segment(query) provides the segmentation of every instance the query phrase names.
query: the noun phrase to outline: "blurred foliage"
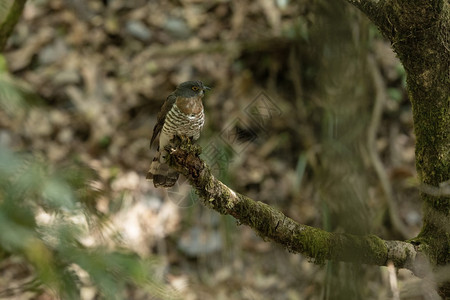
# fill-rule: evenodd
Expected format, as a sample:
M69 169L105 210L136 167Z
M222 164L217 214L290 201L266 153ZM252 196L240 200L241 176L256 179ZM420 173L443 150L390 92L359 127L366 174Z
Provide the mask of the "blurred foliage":
M29 106L40 102L39 98L36 94L32 92L28 84L25 83L25 82L13 77L8 73L7 68L7 63L4 56L0 53L0 109L4 111L8 114L13 116L17 116L22 114Z
M81 287L92 284L105 299L126 299L127 288L134 286L140 286L142 290L161 299L177 299L175 292L166 288L156 276L159 263L153 258L142 259L135 253L129 250L96 243L89 246L84 242L91 232L107 226L109 218L96 209L96 202L102 193L89 184L99 178L93 170L73 162L60 168L56 167L41 156L15 152L0 144L0 228L8 228L0 233L0 253L3 261L17 257L22 258L27 265L33 278L18 289L55 293L61 299L80 299ZM3 55L0 55L0 110L19 121L24 120L31 107L42 106L43 102L26 83L10 75ZM17 292L9 288L0 290L0 298L13 295Z
M87 177L87 172L80 167L65 168L63 172L53 169L45 160L32 157L30 155L14 153L5 147L0 147L0 226L3 230L0 236L0 246L3 259L13 256L19 256L25 259L32 267L36 285L32 285L33 289L41 284L57 293L63 299L80 299L80 282L86 281L86 277L98 289L105 299L126 299L127 286L137 285L162 299L174 298L174 293L167 290L156 278L157 261L150 259L141 259L137 254L125 249L113 250L104 245L87 246L82 242L91 229L102 226L100 219L94 217L80 199L80 195L87 195L90 188L87 184L92 178ZM2 290L0 296L7 292L9 290ZM83 199L86 200L95 201L95 199Z
M0 24L4 23L9 12L9 10L13 2L14 1L7 0L5 1L1 1L0 4Z
M392 172L403 206L400 213L416 231L420 229L420 216L411 204L415 197L411 187L402 187L403 177L414 177L414 144L409 103L400 85L399 61L373 25L356 12L343 16L337 9L330 9L328 21L322 16L327 1L209 1L41 0L29 1L4 54L8 64L0 55L0 145L34 154L17 154L1 150L16 160L5 158L4 165L19 164L2 178L2 191L15 186L12 199L1 198L2 203L9 203L11 213L1 210L2 218L13 224L1 245L4 256L0 264L0 274L11 274L25 264L30 275L1 276L0 291L30 277L23 285L26 290L65 290L74 297L91 300L101 294L105 298L149 299L142 291L162 299L162 286L149 280L156 265L151 260L137 259L136 253L145 258L157 255L163 264L165 282L183 293L183 299L316 299L334 289L323 280L335 277L354 286L360 273L338 266L316 267L300 255L289 253L257 236L247 227L237 226L231 217L223 217L199 204L190 187L181 180L173 190L154 189L144 178L152 155L148 148L148 140L163 100L181 81L199 79L214 88L205 97L206 124L199 142L203 149L202 157L210 164L215 175L236 191L281 209L286 215L305 224L335 230L353 231L353 219L364 217L376 234L390 239L389 222L384 216L385 204L367 157L364 157L367 111L372 109L373 91L364 68L367 54L374 55L388 87L402 91L401 101L390 100L377 139L377 149ZM370 283L363 287L366 298L387 299L389 285L380 281L376 272L371 272ZM271 114L259 97L262 91L280 109L280 114ZM361 208L366 202L370 208L370 218ZM262 112L256 122L252 113L256 108ZM42 249L30 257L30 248Z

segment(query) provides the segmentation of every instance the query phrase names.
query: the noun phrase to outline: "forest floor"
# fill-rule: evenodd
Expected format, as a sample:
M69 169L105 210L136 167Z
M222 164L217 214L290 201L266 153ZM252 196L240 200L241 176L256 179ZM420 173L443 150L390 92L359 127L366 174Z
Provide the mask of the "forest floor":
M277 207L297 222L323 228L326 220L316 172L322 146L321 133L323 106L319 94L307 94L320 82L314 77L316 64L311 62L314 47L309 37L318 19L310 1L202 1L194 0L162 1L126 0L100 1L39 0L29 1L5 51L8 70L24 88L39 96L39 103L19 117L0 110L0 143L17 151L25 151L44 157L57 169L75 161L95 170L99 177L91 184L105 193L96 204L97 210L109 215L110 229L120 236L119 245L135 251L143 257L156 256L161 259L165 283L177 289L184 299L322 299L327 269L258 237L248 227L240 226L230 217L224 217L202 206L182 178L173 190L155 189L145 176L155 150L149 150L149 141L157 114L165 98L180 82L196 79L212 87L204 99L206 126L198 143L204 148L203 156L213 168L216 175L237 192ZM390 47L360 15L353 12L353 27L368 26L372 35L365 40L363 55L374 57L383 78L387 97L376 133L376 150L382 159L384 174L393 188L393 198L386 200L379 177L372 166L368 155L362 158L366 186L372 231L386 239L409 238L420 232L421 212L415 185L414 139L411 109L405 90L404 71ZM397 272L385 267L367 267L369 273L365 294L371 299L387 299L393 296L389 279L398 278L403 299L421 299L424 289L408 271ZM0 290L19 285L30 272L21 272L22 264L11 258L0 263ZM407 230L405 237L394 233L388 209L393 209ZM50 295L23 291L2 299L51 299ZM368 85L368 116L372 113L376 87ZM83 299L95 299L96 289L86 285L83 289ZM128 299L148 299L144 292L137 290ZM86 246L96 244L96 239L87 237Z

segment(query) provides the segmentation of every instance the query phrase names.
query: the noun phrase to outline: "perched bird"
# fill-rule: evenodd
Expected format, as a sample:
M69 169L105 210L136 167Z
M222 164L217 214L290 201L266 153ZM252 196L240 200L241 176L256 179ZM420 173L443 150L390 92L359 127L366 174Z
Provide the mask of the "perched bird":
M166 161L167 152L165 148L174 137L178 136L182 139L190 139L194 141L198 139L202 128L204 124L204 114L202 100L204 92L210 88L205 86L201 81L186 81L177 86L176 90L169 95L163 105L157 117L157 122L153 130L153 134L150 143L150 148L159 135L159 138L157 153L152 162L146 178L153 181L154 187L170 187L175 185L179 175L176 171L169 167Z

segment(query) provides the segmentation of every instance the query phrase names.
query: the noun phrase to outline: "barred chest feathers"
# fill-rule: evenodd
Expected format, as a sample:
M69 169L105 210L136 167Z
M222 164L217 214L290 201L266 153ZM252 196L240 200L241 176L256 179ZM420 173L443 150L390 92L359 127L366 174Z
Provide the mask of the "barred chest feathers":
M183 98L179 97L174 104L171 109L167 114L160 137L160 149L163 149L175 135L188 137L196 140L199 138L201 130L204 124L204 114L201 96L194 100L187 98Z

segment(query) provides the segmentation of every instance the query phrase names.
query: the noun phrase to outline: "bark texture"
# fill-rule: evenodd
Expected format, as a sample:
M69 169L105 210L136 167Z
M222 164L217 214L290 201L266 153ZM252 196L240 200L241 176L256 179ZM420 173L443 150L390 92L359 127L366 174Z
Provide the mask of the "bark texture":
M409 96L413 110L414 129L417 140L416 145L416 166L419 177L423 185L437 191L449 184L450 176L450 2L446 0L423 1L417 0L381 0L377 1L347 0L362 10L378 27L385 37L391 41L392 46L406 70ZM441 267L450 265L450 198L448 194L422 192L421 197L424 204L423 226L420 235L410 241L425 253L433 270L437 270ZM450 297L450 279L447 275L439 284L439 294L444 297Z

